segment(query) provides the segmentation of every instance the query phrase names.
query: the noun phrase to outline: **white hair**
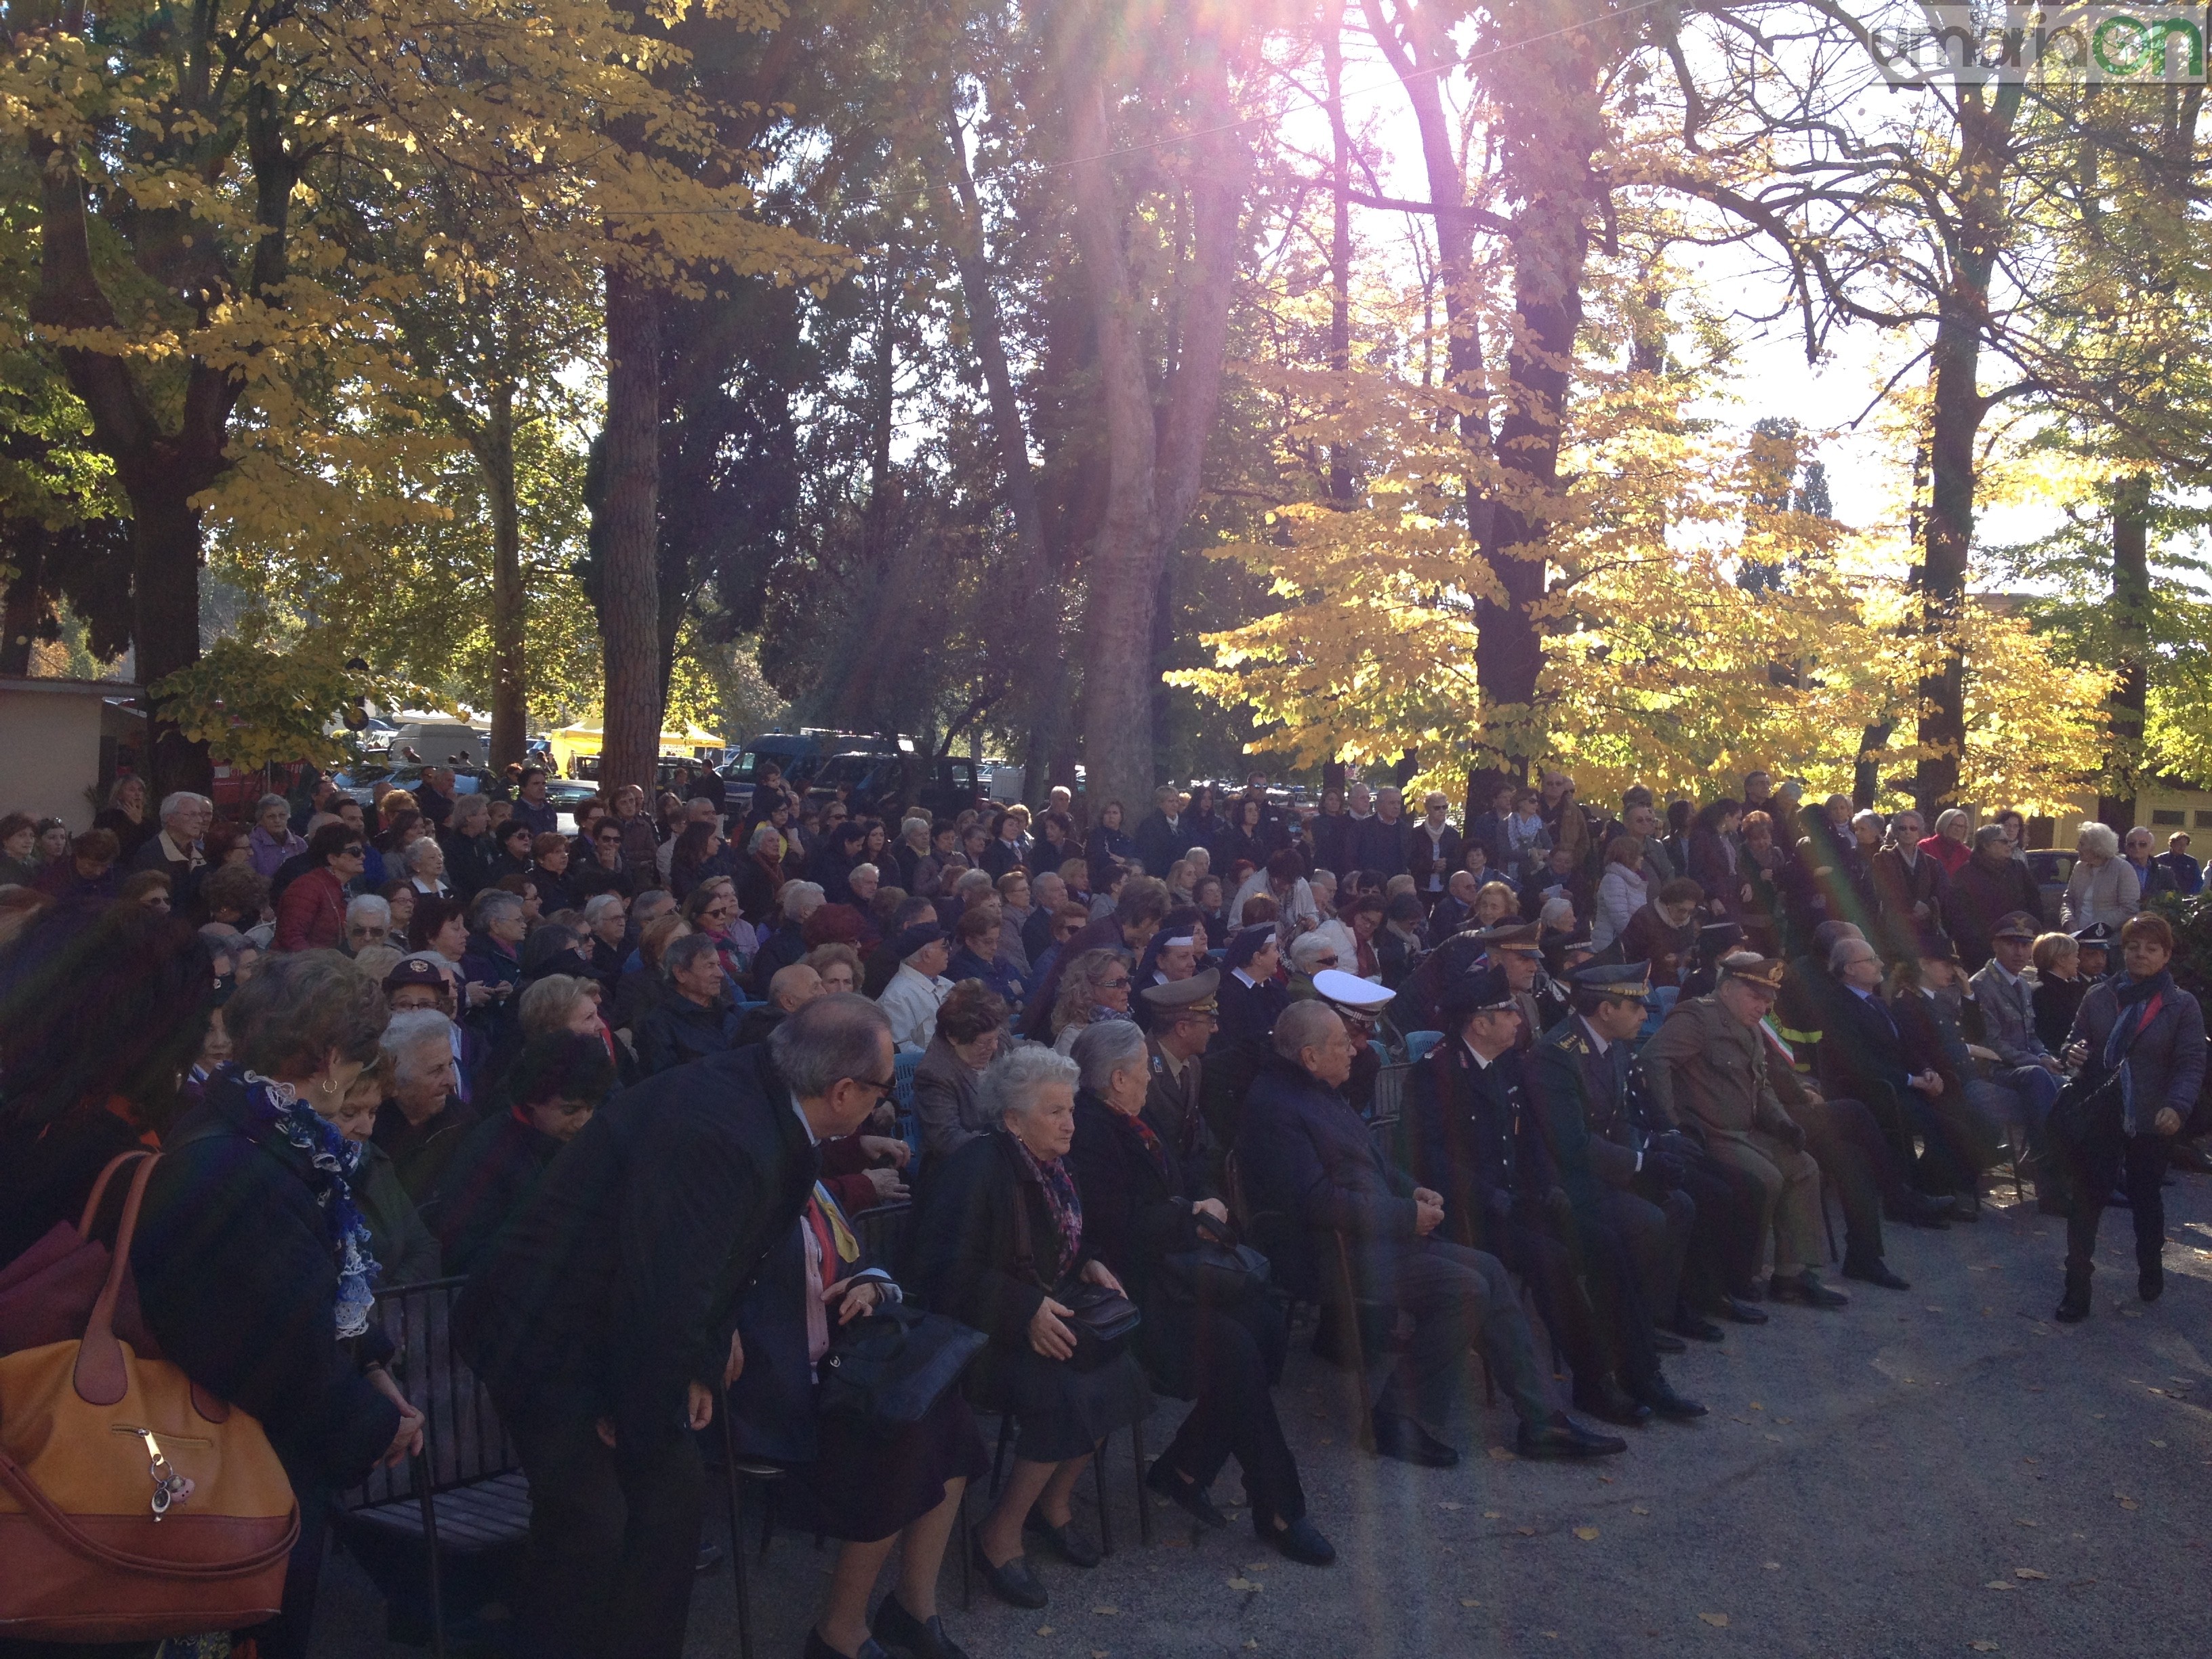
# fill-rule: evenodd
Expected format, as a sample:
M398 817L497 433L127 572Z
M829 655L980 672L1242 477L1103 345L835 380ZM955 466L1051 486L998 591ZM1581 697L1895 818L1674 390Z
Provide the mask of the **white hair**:
M257 803L255 811L257 818L273 805L285 809L289 816L290 805L286 797L271 792L262 796Z
M403 864L410 872L417 869L419 863L428 855L425 849L442 854L442 849L432 836L423 836L410 844L404 856Z
M865 872L867 877L881 881L881 872L873 863L864 862L856 865L848 872L847 877L848 883L854 878L860 877Z
M620 896L611 892L603 892L593 896L586 901L581 913L586 923L593 925L608 915L623 911L623 902Z
M1143 1070L1146 1043L1144 1035L1133 1022L1118 1019L1097 1022L1084 1028L1073 1042L1071 1056L1079 1068L1081 1088L1103 1095L1110 1087L1114 1074L1134 1065Z
M2119 839L2116 831L2109 825L2096 821L2082 821L2077 836L2077 848L2108 860L2117 856L2120 849Z
M781 910L786 920L795 922L801 921L811 909L826 902L826 896L821 884L810 881L790 881L783 887L781 896Z
M358 921L374 920L388 930L391 919L389 902L382 897L374 895L363 895L352 899L346 908L345 921L349 927Z
M1073 1086L1079 1082L1082 1072L1075 1061L1044 1045L1024 1042L1001 1050L982 1075L977 1085L978 1103L986 1121L997 1121L1011 1114L1025 1113L1036 1109L1039 1091L1048 1084L1061 1083Z
M749 844L749 852L757 854L768 850L772 847L780 848L781 844L781 832L772 824L763 821L755 828Z
M157 816L164 823L189 807L212 808L212 802L206 797L190 791L177 791L165 797L160 804Z
M443 1057L450 1055L453 1024L443 1012L432 1009L405 1011L392 1015L380 1039L381 1049L392 1064L396 1079L413 1074L414 1068L409 1064L410 1057L434 1046Z
M1324 954L1336 954L1341 961L1341 953L1334 939L1316 929L1299 935L1291 943L1290 954L1294 969L1300 973L1309 973Z
M1560 932L1572 928L1576 915L1572 902L1563 896L1555 896L1545 902L1540 914L1540 927Z
M1872 953L1873 948L1861 934L1854 933L1837 939L1830 951L1828 959L1828 971L1832 974L1839 973L1845 965L1846 957L1856 954L1854 946Z

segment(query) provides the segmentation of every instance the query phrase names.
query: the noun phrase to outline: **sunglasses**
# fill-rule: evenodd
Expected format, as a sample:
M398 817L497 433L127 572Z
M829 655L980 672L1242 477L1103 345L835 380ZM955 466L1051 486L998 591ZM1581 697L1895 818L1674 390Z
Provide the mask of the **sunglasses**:
M1101 981L1097 988L1102 990L1127 990L1131 981L1126 978L1121 979Z

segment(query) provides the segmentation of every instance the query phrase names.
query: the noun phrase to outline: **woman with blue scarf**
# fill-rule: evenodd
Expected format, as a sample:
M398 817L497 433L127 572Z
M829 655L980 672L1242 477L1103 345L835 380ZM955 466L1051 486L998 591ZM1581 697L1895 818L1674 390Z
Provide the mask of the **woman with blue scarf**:
M2075 1189L2069 1222L2063 1298L2054 1316L2062 1322L2079 1322L2090 1312L2094 1254L2100 1217L2116 1187L2123 1185L2133 1212L2140 1298L2154 1302L2163 1291L2164 1212L2161 1188L2172 1141L2193 1109L2205 1076L2207 1053L2203 1015L2197 999L2177 987L2168 969L2175 939L2164 916L2141 913L2121 928L2123 970L2094 986L2082 1000L2066 1048L2068 1062L2081 1066L2081 1084L2094 1088L2117 1079L2118 1088L2101 1091L2086 1134L2075 1145Z
M263 1659L305 1654L331 1495L357 1483L379 1462L396 1462L421 1447L422 1421L384 1369L392 1346L371 1319L377 1268L351 1184L358 1152L327 1118L375 1053L388 1016L380 987L356 964L331 950L274 957L226 1006L235 1057L207 1079L201 1103L168 1133L146 1194L131 1258L146 1323L167 1358L204 1390L259 1419L293 1485L302 1520L278 1618L254 1632Z

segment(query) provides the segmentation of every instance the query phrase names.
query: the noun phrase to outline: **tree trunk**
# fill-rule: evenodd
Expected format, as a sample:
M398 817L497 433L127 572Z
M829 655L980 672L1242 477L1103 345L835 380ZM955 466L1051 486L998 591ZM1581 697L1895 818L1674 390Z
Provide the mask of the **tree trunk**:
M1001 315L991 276L982 229L982 213L956 106L945 112L948 167L932 172L947 243L959 274L971 340L987 391L993 436L999 453L1022 591L1021 626L1025 644L1028 742L1024 792L1033 805L1045 799L1050 762L1066 725L1066 661L1062 649L1059 572L1052 568L1042 509L1029 453L1024 418L1005 346Z
M147 688L198 661L200 653L198 574L202 524L200 512L189 504L190 489L151 487L143 478L138 487L128 489L133 504L133 635L137 681ZM149 763L156 797L180 789L206 793L211 787L214 769L205 744L187 740L171 721L155 715L149 722ZM157 707L149 696L144 700L151 714Z
M604 493L600 502L599 600L605 670L605 713L600 783L603 793L629 784L653 791L664 706L659 666L658 501L659 391L659 297L646 282L610 264L606 276L608 354Z
M491 646L492 699L489 761L495 769L522 759L526 750L527 685L526 645L526 606L520 566L519 507L514 457L514 386L502 376L484 388L489 406L484 422L472 433L471 447L483 475L492 538Z
M1092 814L1109 799L1138 811L1154 786L1157 746L1152 728L1152 625L1160 570L1197 499L1206 440L1218 397L1231 287L1237 264L1248 155L1231 112L1226 56L1219 44L1194 41L1194 137L1188 188L1194 251L1188 269L1176 275L1182 345L1167 390L1165 419L1157 421L1141 339L1146 307L1135 287L1122 246L1127 213L1110 160L1113 146L1103 72L1071 76L1067 119L1077 237L1091 289L1107 440L1107 498L1091 556L1085 642L1084 747ZM1103 55L1094 48L1078 52L1077 65L1099 66Z
M1962 635L1978 487L1976 440L1990 404L1978 388L1978 368L1996 253L2008 234L2002 184L2010 161L2008 142L2023 88L2005 84L1990 104L1974 86L1958 88L1960 204L1951 273L1937 303L1937 325L1931 356L1932 389L1929 447L1930 489L1919 585L1921 629L1941 641L1936 659L1919 683L1918 758L1914 787L1917 804L1928 822L1960 798L1966 730L1964 705L1966 673Z
M2152 595L2148 556L2152 479L2139 473L2116 484L2112 507L2111 598L2115 668L2119 678L2110 707L2110 735L2104 787L2098 802L2098 818L2123 835L2134 827L2141 768L2149 658Z

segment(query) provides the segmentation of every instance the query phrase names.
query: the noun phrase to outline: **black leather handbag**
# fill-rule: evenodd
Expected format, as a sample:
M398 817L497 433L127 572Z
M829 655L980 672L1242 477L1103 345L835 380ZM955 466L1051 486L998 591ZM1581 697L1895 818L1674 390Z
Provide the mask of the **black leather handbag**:
M1231 1306L1265 1289L1272 1270L1267 1256L1236 1241L1229 1229L1206 1214L1194 1214L1194 1241L1190 1248L1162 1256L1158 1284L1164 1293L1182 1304L1198 1304L1220 1308Z
M920 1422L957 1382L989 1340L984 1334L950 1318L894 1303L884 1304L839 1329L818 1368L817 1408L823 1415L854 1418L878 1433L891 1434Z
M1097 1370L1123 1353L1141 1322L1141 1310L1122 1292L1079 1280L1062 1286L1054 1297L1072 1311L1066 1324L1076 1338L1076 1349L1066 1363L1078 1371Z

